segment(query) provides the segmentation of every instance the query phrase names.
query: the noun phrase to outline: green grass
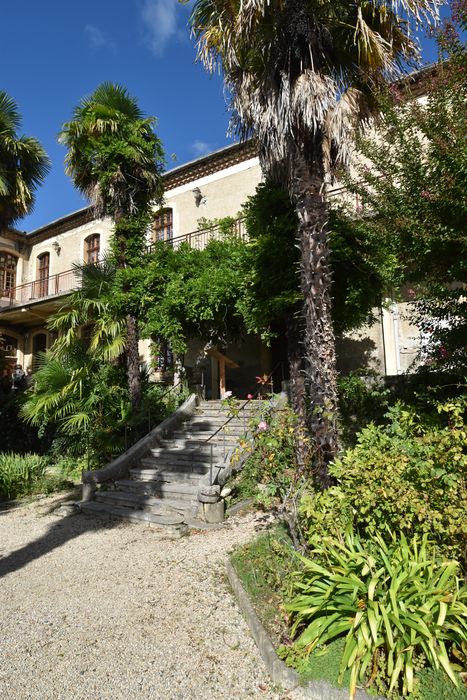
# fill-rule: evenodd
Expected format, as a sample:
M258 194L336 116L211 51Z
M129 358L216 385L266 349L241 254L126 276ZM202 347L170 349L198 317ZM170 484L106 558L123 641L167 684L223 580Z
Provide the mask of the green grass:
M281 643L287 635L287 625L286 618L281 606L291 573L296 563L291 542L283 526L276 526L265 533L252 542L236 550L230 559L243 585L249 596L253 606L269 635L275 644Z

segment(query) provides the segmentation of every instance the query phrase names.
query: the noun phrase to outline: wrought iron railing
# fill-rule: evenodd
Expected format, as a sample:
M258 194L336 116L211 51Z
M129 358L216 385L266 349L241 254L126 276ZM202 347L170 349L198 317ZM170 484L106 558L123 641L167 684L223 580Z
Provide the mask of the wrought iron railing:
M2 292L2 306L14 306L27 304L32 301L36 301L50 297L68 293L75 289L79 288L79 277L74 269L72 269L37 280L25 283L9 289Z
M80 287L80 277L76 269L70 269L47 277L22 284L0 292L0 307L17 306L26 304L32 301L37 301L51 297L66 294ZM215 225L169 239L165 242L177 249L182 243L187 243L190 247L201 250L205 248L208 242L212 240L225 240L226 235L232 235L243 240L247 240L247 234L244 219L240 218L235 220L227 231L223 226ZM151 254L155 250L156 242L146 247L146 254Z
M228 227L217 224L182 235L166 239L163 242L176 248L185 243L191 247L200 250L204 249L211 240L225 240L226 235L231 235L245 241L248 237L244 218L238 218ZM154 242L145 249L148 254L153 253L156 248L158 242Z

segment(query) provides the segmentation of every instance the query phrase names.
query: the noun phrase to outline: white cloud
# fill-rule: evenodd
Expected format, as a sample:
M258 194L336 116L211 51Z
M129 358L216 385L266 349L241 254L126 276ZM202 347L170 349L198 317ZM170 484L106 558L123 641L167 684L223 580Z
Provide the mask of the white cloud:
M196 140L191 144L191 148L195 155L195 156L199 157L215 150L215 144L214 144L200 140Z
M156 55L161 55L169 41L175 37L178 39L184 34L178 29L177 22L177 10L180 6L178 0L144 0L140 10L142 19L147 33L147 41L152 52Z
M93 50L105 49L115 53L117 48L116 43L107 35L94 25L89 24L85 26L84 31L87 38L89 47Z

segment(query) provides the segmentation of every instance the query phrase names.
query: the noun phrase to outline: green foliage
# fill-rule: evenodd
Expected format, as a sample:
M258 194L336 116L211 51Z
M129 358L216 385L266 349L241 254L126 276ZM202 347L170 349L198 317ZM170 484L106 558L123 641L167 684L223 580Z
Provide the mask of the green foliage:
M340 430L342 441L347 446L355 444L357 433L370 422L382 423L387 410L390 397L390 391L384 384L382 378L371 374L355 372L338 378Z
M465 375L467 335L467 307L463 287L467 281L467 238L465 234L467 178L467 150L465 146L466 96L465 73L467 66L465 46L452 27L442 38L442 48L449 60L437 65L435 74L428 70L421 79L428 95L424 102L415 99L405 87L392 87L379 98L380 115L375 130L366 132L357 144L362 160L353 177L346 179L347 188L358 197L362 207L361 216L341 211L336 214L338 225L351 231L355 239L377 241L380 249L385 250L386 279L396 289L405 284L406 298L414 301L414 319L430 336L429 347L424 348L424 360L451 371L456 368Z
M388 693L397 690L405 696L414 690L414 670L421 656L429 666L443 669L454 685L459 686L459 678L449 658L453 646L461 648L467 633L467 589L459 586L457 562L437 562L425 536L421 539L416 536L409 542L402 536L392 536L388 545L379 534L365 542L356 534L348 532L342 542L327 538L317 537L311 540L311 558L301 557L303 569L297 573L293 599L285 607L293 616L292 634L298 636L294 647L306 657L319 645L324 645L337 638L345 638L340 670L350 669L350 693L352 698L357 685L372 679L377 658L381 659Z
M50 168L50 162L46 153L38 141L31 137L17 135L22 120L14 100L4 91L0 89L0 229L8 226L31 211L34 204L35 192L46 176Z
M49 426L53 426L63 438L62 446L76 454L82 454L89 449L97 460L108 459L123 449L121 437L117 437L130 415L130 407L128 393L124 385L124 376L118 367L90 360L82 341L76 340L68 355L59 360L50 355L44 355L34 376L35 381L33 389L25 393L25 400L21 412L23 418L42 432Z
M274 402L264 401L264 407L249 422L249 431L252 438L241 440L238 454L234 459L244 457L249 454L234 484L234 500L240 500L247 497L255 497L256 502L266 508L283 500L300 477L296 461L296 444L301 432L296 415L288 406L278 410Z
M36 429L25 424L20 415L23 396L22 392L12 392L1 397L0 404L0 418L1 430L0 447L3 452L13 452L19 454L25 454L31 452L42 454L47 451L50 444L51 438L50 431L44 431L40 438Z
M123 86L103 82L90 97L84 98L74 111L73 120L63 125L59 139L67 148L66 165L67 173L72 177L77 188L97 206L101 214L109 215L117 224L123 216L130 220L134 214L138 220L141 214L148 213L153 202L162 202L162 171L164 164L164 155L161 143L154 132L155 118L144 118L135 100Z
M243 244L241 240L227 233L222 240L210 240L205 249L199 250L183 244L175 250L164 243L155 246L154 253L146 258L144 265L134 272L133 288L140 301L143 333L147 336L153 336L167 340L175 353L182 353L186 350L188 339L196 337L215 343L225 343L241 334L241 322L235 307L239 293L239 258Z
M294 555L291 541L283 525L276 525L265 532L251 542L235 550L231 557L232 563L258 615L273 639L279 640L286 632L285 618L282 608L282 601L285 594L290 588L292 575L294 570Z
M403 532L409 537L416 533L427 533L443 555L459 559L465 569L467 563L466 538L467 486L466 481L467 459L465 448L467 435L464 420L465 398L438 405L438 422L434 423L430 414L428 425L411 409L399 404L389 410L387 425L377 426L370 424L360 432L356 446L346 451L330 468L330 473L337 483L326 492L306 495L302 504L305 529L311 534L317 531L337 535L350 523L363 535L371 536L385 528L392 532Z
M273 326L283 319L301 299L299 274L299 253L295 242L298 222L295 211L286 192L269 182L258 184L255 194L243 205L243 213L249 241L244 243L240 260L242 271L239 281L241 286L237 306L242 316L248 332L259 334L266 342L270 339Z
M419 679L418 686L413 695L413 700L467 700L467 687L454 687L450 684L446 683L446 676L441 670L437 670L430 668L424 668L419 674Z
M29 454L19 455L12 452L2 452L0 455L0 498L7 499L12 499L20 495L24 495L31 492L35 482L44 475L47 462L45 458L36 454Z
M241 263L243 268L241 295L237 305L249 332L257 333L268 341L275 325L291 313L302 297L300 289L299 268L300 256L296 241L298 224L296 212L286 192L270 182L258 185L255 195L249 197L243 209L249 241L244 247ZM329 222L331 257L333 306L332 311L334 329L337 334L356 328L369 320L372 308L380 305L384 290L392 283L394 259L383 240L371 231L357 234L353 225L347 225L347 220L332 209Z
M60 334L51 350L51 356L58 359L73 355L79 346L81 353L86 353L93 362L103 361L110 362L119 358L126 346L124 311L117 309L115 283L117 271L115 265L106 258L97 264L75 265L74 272L80 287L71 293L64 304L48 321L49 329ZM87 329L85 335L89 335L89 339L84 342L77 341L78 337L83 335L83 329Z

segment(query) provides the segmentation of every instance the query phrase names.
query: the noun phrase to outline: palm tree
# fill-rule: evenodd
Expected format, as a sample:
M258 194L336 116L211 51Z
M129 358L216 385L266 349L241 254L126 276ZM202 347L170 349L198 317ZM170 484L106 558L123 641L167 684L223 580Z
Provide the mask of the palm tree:
M57 333L58 337L50 350L51 359L65 359L74 346L83 329L89 332L87 341L89 354L95 362L114 362L120 358L126 347L125 319L117 315L111 303L116 273L115 265L105 257L101 262L73 266L79 284L78 288L69 295L66 302L48 321L48 329Z
M402 72L406 66L415 64L417 52L412 36L413 25L422 17L428 19L436 13L437 0L283 0L195 0L190 22L198 47L198 56L211 72L220 64L231 97L232 129L244 137L254 135L257 139L262 167L269 177L288 189L298 216L297 239L301 255L301 288L303 296L305 375L307 391L307 423L313 441L316 473L322 488L330 484L327 466L337 452L337 406L335 344L331 318L329 251L327 228L326 186L337 164L347 162L352 131L374 86Z
M45 178L50 168L50 162L44 150L38 141L32 137L18 136L18 130L21 125L21 118L14 100L4 91L0 90L0 229L5 228L30 212L33 208L35 191Z
M161 204L163 195L162 174L164 156L161 143L154 132L155 118L144 118L136 101L123 86L103 82L91 96L83 99L74 111L73 120L63 125L59 140L69 149L65 160L67 173L71 176L76 186L92 203L96 216L110 215L115 224L113 253L118 266L123 269L137 264L140 259L144 244L144 237L153 203ZM138 328L136 315L134 311L126 314L126 350L128 383L133 409L137 409L141 400L141 385L139 371Z

